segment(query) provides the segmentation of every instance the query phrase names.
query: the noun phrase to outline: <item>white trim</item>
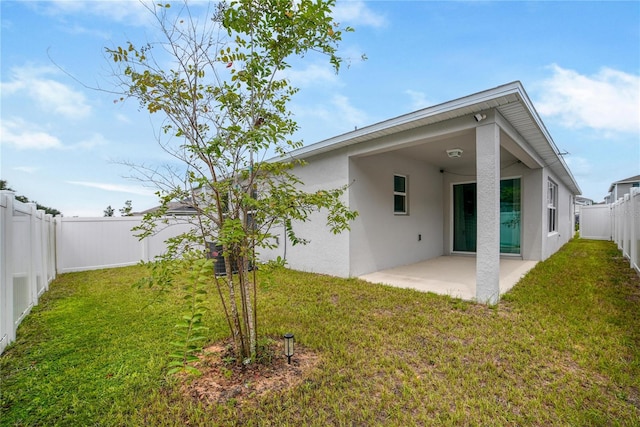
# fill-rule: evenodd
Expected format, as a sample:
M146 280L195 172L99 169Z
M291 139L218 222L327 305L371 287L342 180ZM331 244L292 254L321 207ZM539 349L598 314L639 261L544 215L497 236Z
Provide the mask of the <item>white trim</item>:
M390 135L398 134L404 131L434 124L457 118L465 118L469 120L469 125L477 125L472 115L482 112L486 113L492 109L506 114L505 110L511 106L515 107L517 122L508 127L502 125L510 119L498 120L501 126L521 147L530 146L535 155L529 150L525 150L532 161L541 163L542 167L549 167L574 194L580 194L581 190L545 126L520 82L515 81L510 83L491 89L420 110L365 127L294 150L290 154L269 160L272 161L287 161L293 158L302 159ZM527 141L526 145L521 144L522 140ZM522 138L515 138L518 134Z
M393 204L393 211L394 215L405 216L409 215L409 179L408 175L393 173L393 197L394 195ZM404 211L395 211L395 196L400 196L404 197ZM395 186L395 177L404 178L404 192L396 191Z
M546 201L546 221L548 236L550 236L558 233L558 185L555 181L550 178L547 178ZM551 227L550 218L550 210L553 210L553 227ZM552 189L553 189L553 194L550 194Z

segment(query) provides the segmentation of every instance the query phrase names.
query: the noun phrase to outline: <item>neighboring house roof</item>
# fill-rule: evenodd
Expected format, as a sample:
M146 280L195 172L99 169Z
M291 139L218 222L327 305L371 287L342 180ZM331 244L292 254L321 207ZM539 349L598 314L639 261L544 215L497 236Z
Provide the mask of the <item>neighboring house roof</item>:
M631 177L621 180L612 183L609 188L608 192L611 193L616 185L621 184L632 184L638 182L640 182L640 175L636 175L636 176Z
M468 116L495 108L527 142L540 158L545 166L551 169L574 194L581 194L581 190L550 135L539 116L520 82L516 81L491 89L420 110L368 126L301 148L290 153L290 157L305 158L381 137L463 116Z
M588 197L576 196L576 203L578 203L579 202L584 204L585 203L591 204L593 203L593 199L589 199Z
M192 215L196 213L195 208L187 202L168 202L166 215ZM143 215L157 211L161 207L157 206L147 210L139 212L133 213L133 215Z
M578 205L590 205L594 204L594 201L591 199L584 197L580 196L576 196L575 200L575 204Z

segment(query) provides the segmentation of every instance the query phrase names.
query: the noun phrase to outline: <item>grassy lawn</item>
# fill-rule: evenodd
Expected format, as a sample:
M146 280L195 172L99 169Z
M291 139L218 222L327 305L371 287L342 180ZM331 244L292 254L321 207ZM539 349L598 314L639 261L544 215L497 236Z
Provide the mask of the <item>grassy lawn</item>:
M19 328L17 341L0 356L0 425L293 425L573 425L640 425L640 280L612 243L576 239L533 270L494 308L442 296L286 270L278 271L271 277L261 277L259 319L262 334L277 336L293 330L297 341L316 352L321 360L300 385L241 403L233 402L207 407L180 394L176 378L165 376L169 347L181 303L178 293L158 299L152 291L134 289L131 285L146 273L139 267L62 274ZM207 318L212 343L227 335L224 319L214 309ZM218 307L213 294L211 306Z

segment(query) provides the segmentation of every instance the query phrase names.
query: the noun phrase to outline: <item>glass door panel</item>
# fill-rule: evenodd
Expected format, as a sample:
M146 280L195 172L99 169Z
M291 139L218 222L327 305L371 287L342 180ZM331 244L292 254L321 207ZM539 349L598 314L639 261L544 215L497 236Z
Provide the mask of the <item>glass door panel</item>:
M476 252L477 224L477 183L453 185L453 227L454 231L453 246L453 252ZM520 179L501 180L500 187L500 252L504 254L520 254L521 218L521 200Z
M521 220L521 194L520 179L509 179L501 181L500 190L500 252L504 254L520 254Z
M454 185L453 190L454 234L454 239L453 250L457 252L476 252L477 223L476 194L476 183Z

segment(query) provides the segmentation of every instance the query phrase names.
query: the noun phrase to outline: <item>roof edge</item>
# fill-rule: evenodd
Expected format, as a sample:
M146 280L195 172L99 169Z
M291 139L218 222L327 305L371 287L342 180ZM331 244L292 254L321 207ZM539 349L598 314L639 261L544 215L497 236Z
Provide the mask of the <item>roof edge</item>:
M292 151L287 155L271 159L270 161L286 161L292 159L304 159L319 154L345 147L365 141L371 135L381 131L388 130L415 121L484 103L490 100L514 94L519 98L526 108L535 124L551 147L555 155L553 160L547 163L547 168L555 163L559 163L566 173L573 187L574 194L581 194L581 190L574 176L568 167L557 146L543 122L523 86L521 81L517 80L493 88L471 94L372 124L359 129L326 139ZM477 112L481 111L485 108L478 108Z
M421 109L379 122L339 135L326 139L292 151L289 155L273 159L274 161L283 160L287 158L294 157L300 159L327 151L339 148L360 142L360 138L364 138L368 135L379 131L389 129L410 122L422 119L480 103L490 99L511 94L526 95L520 81L515 81L500 86Z

